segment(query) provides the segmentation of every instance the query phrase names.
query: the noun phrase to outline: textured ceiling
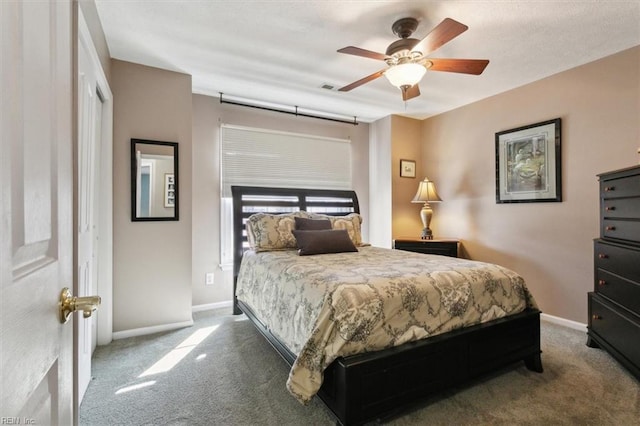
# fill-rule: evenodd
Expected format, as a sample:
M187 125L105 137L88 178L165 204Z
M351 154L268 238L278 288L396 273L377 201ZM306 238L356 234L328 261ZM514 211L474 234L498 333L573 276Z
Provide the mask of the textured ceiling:
M194 93L218 96L219 92L238 98L352 117L367 122L392 114L424 118L497 94L640 44L640 1L517 1L513 0L421 1L297 1L95 0L112 58L185 73L192 75ZM382 61L336 53L337 49L351 45L382 53L397 37L390 31L393 21L408 16L419 18L420 24L413 37L421 38L446 17L465 23L469 29L430 55L435 58L489 59L490 63L481 76L428 71L420 85L422 96L404 103L398 90L383 77L349 92L322 89L325 84L338 88L387 67Z

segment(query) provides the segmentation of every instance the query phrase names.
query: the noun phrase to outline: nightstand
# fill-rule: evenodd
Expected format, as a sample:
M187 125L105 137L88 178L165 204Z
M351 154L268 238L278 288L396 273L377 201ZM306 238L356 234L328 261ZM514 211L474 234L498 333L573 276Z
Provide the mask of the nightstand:
M429 240L417 238L408 238L402 237L394 240L394 248L396 249L421 253L426 254L433 254L454 257L458 257L458 248L459 240L455 239L435 239Z

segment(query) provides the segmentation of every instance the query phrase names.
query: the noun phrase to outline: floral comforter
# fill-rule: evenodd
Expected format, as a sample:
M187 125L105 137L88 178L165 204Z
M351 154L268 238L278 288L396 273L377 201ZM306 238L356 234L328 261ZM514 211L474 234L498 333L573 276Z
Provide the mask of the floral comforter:
M528 307L537 308L521 276L510 270L494 264L455 258L372 247L359 247L359 252L300 256L293 250L261 252L246 251L239 272L236 294L238 299L246 303L278 339L297 355L287 382L287 388L301 403L307 403L321 387L324 369L337 358L359 353L380 350L520 312Z

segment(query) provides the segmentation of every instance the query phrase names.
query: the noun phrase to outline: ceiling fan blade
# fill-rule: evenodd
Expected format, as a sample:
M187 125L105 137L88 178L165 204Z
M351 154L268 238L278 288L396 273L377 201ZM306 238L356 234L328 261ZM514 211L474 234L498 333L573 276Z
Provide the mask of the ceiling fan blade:
M436 26L433 30L412 48L412 51L421 51L425 57L436 50L446 43L450 41L468 29L466 25L449 18L445 18L441 23Z
M402 96L404 101L407 101L420 95L419 85L415 83L415 85L402 90Z
M349 91L364 84L376 79L383 75L386 70L387 69L384 69L365 77L350 84L339 89L337 90L344 92Z
M354 55L368 58L380 60L384 60L388 57L381 53L375 52L368 50L352 46L348 46L338 50L336 52Z
M430 58L425 61L426 62L425 66L431 71L439 71L459 73L477 75L481 75L488 64L490 60L470 59L438 59ZM429 66L429 61L433 65Z

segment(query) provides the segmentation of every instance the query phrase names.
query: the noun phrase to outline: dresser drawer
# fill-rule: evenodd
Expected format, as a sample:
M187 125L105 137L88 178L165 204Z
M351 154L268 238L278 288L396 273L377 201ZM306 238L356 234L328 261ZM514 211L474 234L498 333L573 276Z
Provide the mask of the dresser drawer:
M625 278L632 281L640 282L640 249L631 248L627 246L621 246L599 240L595 240L594 245L594 263L596 272L593 276L597 276L597 270L604 270Z
M640 177L639 173L634 175L612 179L602 179L600 182L600 194L603 199L626 197L635 197L640 196Z
M634 312L640 313L640 283L629 280L601 269L596 269L595 274L595 291Z
M601 218L606 219L627 218L636 219L640 219L640 197L634 197L632 198L610 198L601 200Z
M617 353L623 357L622 362L626 361L631 362L637 369L640 365L640 318L609 303L592 293L589 293L589 328L598 338L603 340L614 348Z
M611 238L636 242L640 242L640 221L635 220L615 219L603 219L601 222L601 236L604 238Z

